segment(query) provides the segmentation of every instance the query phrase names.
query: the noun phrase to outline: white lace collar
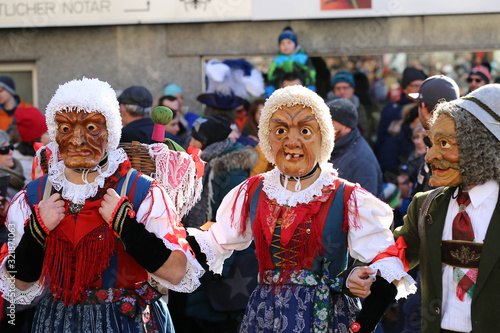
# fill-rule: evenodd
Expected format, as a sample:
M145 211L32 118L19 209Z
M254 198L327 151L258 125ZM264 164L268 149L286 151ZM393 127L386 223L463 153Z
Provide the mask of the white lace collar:
M95 182L83 184L75 184L67 180L65 176L65 166L62 160L53 165L49 170L49 174L48 178L56 190L59 191L62 189L62 198L70 201L76 204L84 204L86 199L90 198L96 195L99 188L104 187L105 179L115 173L121 163L123 163L127 158L125 151L121 148L108 152L108 168L104 171L98 170L99 175L96 177ZM81 177L85 177L84 173Z
M264 174L263 185L263 189L269 198L276 200L278 204L293 207L299 204L304 204L309 202L316 196L321 196L323 187L325 186L332 185L337 176L337 172L329 162L321 166L321 173L318 179L312 184L304 190L293 192L283 187L280 180L281 173L277 167L270 171Z

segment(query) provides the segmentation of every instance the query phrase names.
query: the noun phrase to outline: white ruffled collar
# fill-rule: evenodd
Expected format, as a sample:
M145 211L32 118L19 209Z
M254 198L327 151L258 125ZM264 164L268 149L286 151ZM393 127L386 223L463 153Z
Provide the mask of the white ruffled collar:
M105 179L114 174L118 168L120 164L124 162L127 158L125 151L121 148L108 152L108 168L104 171L98 170L99 175L96 177L95 182L83 184L75 184L67 180L65 176L65 166L62 160L50 167L48 179L49 179L53 186L58 191L62 191L62 198L70 201L74 203L83 205L86 199L93 197L96 195L99 188L103 188L105 181ZM84 173L81 177L85 177Z
M283 187L280 180L281 173L277 167L263 175L263 186L262 188L269 198L276 200L278 204L294 207L300 204L305 204L310 202L316 196L321 196L323 187L326 186L332 185L337 177L337 172L329 162L325 164L321 165L321 174L315 182L305 189L300 191L294 192Z

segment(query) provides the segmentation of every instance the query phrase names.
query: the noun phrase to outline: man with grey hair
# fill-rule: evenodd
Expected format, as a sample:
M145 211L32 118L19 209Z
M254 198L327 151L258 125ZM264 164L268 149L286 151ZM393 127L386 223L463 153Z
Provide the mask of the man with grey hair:
M432 145L426 156L426 161L431 164L432 174L430 185L440 187L432 192L419 193L415 196L408 210L404 225L395 231L395 238L403 237L407 245L406 255L411 267L420 265L422 291L422 332L481 332L496 331L500 293L497 287L500 276L500 244L498 240L500 233L500 208L498 202L500 170L500 84L488 84L461 98L439 105L431 118L429 135Z
M151 143L151 137L153 132L154 124L150 117L152 102L152 95L149 90L142 86L131 86L123 91L118 98L118 101L120 105L120 112L122 119L122 123L123 127L120 142L128 142L137 141L148 144Z

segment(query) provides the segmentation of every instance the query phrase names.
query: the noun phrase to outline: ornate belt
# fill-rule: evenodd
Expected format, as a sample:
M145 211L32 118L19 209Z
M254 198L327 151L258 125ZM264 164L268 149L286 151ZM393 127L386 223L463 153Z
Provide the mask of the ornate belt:
M452 266L465 269L478 269L481 256L482 248L483 244L474 242L455 240L443 240L441 244L441 253L442 263Z
M152 314L151 306L163 295L153 288L146 282L140 282L135 284L135 289L117 288L110 288L90 289L85 291L82 296L82 303L87 304L101 304L118 303L120 312L129 317L133 318L137 315L141 315L144 323L145 332L157 332L158 330L156 319Z

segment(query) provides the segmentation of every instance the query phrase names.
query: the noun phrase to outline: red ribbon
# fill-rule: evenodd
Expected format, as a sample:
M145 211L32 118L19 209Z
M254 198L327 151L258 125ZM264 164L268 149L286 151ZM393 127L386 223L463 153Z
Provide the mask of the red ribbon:
M35 180L36 178L35 174L36 168L38 165L38 160L36 156L35 157L33 160L32 167L31 180ZM34 142L33 145L35 152L39 149L44 146L44 144L40 142ZM47 161L50 157L50 155L47 155ZM43 169L42 170L43 172Z
M173 226L173 231L163 237L171 243L179 245L186 253L190 252L192 255L195 259L195 255L186 239L186 232L184 228L182 227L177 227Z
M188 146L187 152L192 158L195 163L195 165L197 172L197 178L200 179L203 175L206 162L202 160L201 161L200 155L201 157L202 152L201 150L192 146Z
M373 263L381 259L388 257L398 257L402 262L403 263L405 272L408 272L409 268L409 263L405 256L405 248L407 248L407 244L402 236L396 240L395 245L392 245L387 248L385 252L379 254L375 257L371 263Z

